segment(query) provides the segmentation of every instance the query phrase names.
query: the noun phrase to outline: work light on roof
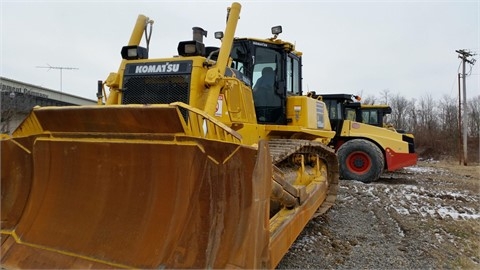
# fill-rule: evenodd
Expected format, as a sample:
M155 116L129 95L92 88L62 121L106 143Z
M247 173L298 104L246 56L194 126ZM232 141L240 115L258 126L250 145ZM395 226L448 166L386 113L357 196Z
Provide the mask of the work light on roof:
M221 31L217 31L219 32L215 32L214 35L215 39L219 39L220 40L224 37L224 33Z
M282 26L278 25L280 26L275 26L271 28L271 31L273 35L277 35L281 33L282 33Z

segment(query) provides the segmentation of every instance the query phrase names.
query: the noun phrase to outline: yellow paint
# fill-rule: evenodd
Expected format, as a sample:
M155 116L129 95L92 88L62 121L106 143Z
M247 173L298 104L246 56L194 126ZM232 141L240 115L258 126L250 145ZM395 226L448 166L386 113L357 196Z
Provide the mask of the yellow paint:
M4 234L9 235L14 239L16 243L31 247L42 250L47 250L45 251L53 252L72 257L90 261L111 266L115 268L122 268L126 269L129 268L133 268L131 267L126 265L118 264L107 261L101 260L91 257L79 255L80 254L65 251L47 247L22 241L18 235L16 234L15 230L11 231L1 230L1 233Z
M402 134L398 133L393 130L378 127L366 124L356 122L348 120L345 120L343 124L341 136L368 138L376 142L384 149L388 147L398 153L409 153L408 143L402 140Z

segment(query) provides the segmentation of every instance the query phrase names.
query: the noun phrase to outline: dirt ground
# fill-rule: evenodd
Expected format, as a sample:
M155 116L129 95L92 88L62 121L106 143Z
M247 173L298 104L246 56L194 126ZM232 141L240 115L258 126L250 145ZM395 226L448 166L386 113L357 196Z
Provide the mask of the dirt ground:
M416 165L394 173L385 173L378 182L367 184L355 181L341 180L336 204L325 215L312 219L277 267L281 269L461 269L480 269L480 169L479 165L460 166L458 162L434 161L421 161Z

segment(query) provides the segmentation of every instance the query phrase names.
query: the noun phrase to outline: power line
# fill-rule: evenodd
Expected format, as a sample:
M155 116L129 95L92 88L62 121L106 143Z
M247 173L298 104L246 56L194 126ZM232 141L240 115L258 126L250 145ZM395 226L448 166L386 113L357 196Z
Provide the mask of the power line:
M62 74L63 70L77 70L80 68L70 67L66 67L54 66L50 66L48 63L47 66L36 66L36 68L47 68L48 70L52 69L56 69L60 70L60 90L62 93L62 79L63 75Z

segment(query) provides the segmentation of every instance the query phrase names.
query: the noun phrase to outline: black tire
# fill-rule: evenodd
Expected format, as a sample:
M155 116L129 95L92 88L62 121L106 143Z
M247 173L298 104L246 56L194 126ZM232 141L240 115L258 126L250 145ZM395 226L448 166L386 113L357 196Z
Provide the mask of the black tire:
M354 139L343 143L337 152L339 161L340 173L340 179L355 180L366 183L378 180L384 169L384 156L381 150L372 142L362 139Z

